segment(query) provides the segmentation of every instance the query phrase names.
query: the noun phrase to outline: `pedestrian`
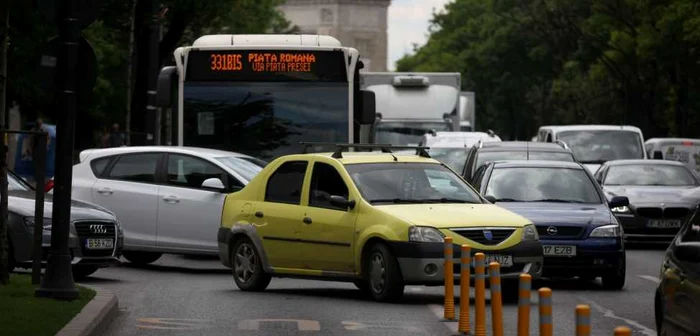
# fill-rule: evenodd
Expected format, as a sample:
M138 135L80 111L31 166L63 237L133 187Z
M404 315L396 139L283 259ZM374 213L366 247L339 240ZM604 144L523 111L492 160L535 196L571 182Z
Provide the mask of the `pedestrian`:
M125 146L125 138L124 134L120 131L120 128L118 123L114 123L112 127L112 132L110 133L109 140L109 146L112 147L118 147Z

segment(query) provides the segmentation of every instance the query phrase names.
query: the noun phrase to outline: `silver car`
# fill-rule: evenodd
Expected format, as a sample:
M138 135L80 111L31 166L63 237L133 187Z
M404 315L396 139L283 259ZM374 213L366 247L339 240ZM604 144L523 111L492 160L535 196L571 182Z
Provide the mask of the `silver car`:
M102 267L118 264L123 244L123 233L120 225L115 215L105 208L89 203L73 200L71 207L71 222L69 238L69 247L72 257L73 275L76 280L80 280L90 275ZM23 180L13 173L8 171L8 210L9 266L10 272L16 267L31 267L32 258L35 203L35 191ZM50 247L52 222L52 195L46 194L43 229L42 259L46 261Z

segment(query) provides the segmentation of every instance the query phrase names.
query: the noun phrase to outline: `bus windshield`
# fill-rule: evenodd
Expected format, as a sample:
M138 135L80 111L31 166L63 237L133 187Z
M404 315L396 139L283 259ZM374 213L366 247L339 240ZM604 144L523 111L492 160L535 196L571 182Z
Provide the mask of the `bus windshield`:
M451 131L449 123L443 122L387 122L381 121L376 125L375 143L399 145L417 145L422 139L426 132L431 130L440 131Z
M348 142L348 84L340 82L218 82L195 81L184 83L183 139L185 145L235 151L259 158L268 160L281 155L299 153L299 141L318 142Z
M585 164L598 164L613 160L626 159L644 159L644 149L642 146L642 140L639 134L631 131L615 130L578 130L558 132L557 139L566 143L574 153L578 161Z

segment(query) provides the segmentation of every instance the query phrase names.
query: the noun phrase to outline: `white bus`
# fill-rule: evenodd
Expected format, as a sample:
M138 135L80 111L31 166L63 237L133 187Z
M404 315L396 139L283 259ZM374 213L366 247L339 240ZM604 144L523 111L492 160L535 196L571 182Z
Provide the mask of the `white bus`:
M624 159L648 159L644 147L644 139L642 131L637 127L633 126L599 125L568 125L564 126L543 126L538 129L537 142L564 142L574 152L576 159L587 167L591 173L595 173L602 163L613 160Z
M264 35L206 35L199 38L190 46L177 48L174 52L175 66L164 67L159 74L157 98L159 107L173 110L174 121L174 143L179 146L194 146L239 152L267 160L286 154L297 153L301 150L300 142L361 143L369 140L360 138L360 127L370 127L376 118L373 92L359 90L359 71L363 66L356 49L342 46L336 38L324 35Z

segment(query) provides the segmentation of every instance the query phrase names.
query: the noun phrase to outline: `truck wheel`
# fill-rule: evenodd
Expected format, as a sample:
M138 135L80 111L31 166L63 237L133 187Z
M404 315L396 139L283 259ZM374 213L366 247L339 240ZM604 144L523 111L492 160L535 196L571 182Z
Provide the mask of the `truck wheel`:
M82 281L83 280L98 270L98 268L99 267L90 265L90 266L85 265L83 266L76 265L72 267L72 271L74 280L78 281Z
M234 280L239 289L243 291L262 291L268 286L272 277L264 272L259 254L253 243L247 238L242 238L237 240L232 251L231 258L233 266L232 268Z
M147 252L123 251L122 256L132 263L141 266L149 264L154 262L159 259L162 255L162 253Z
M384 244L375 244L371 249L367 261L367 272L369 291L372 296L376 301L385 302L394 302L400 299L404 292L404 284L397 260L390 251Z

